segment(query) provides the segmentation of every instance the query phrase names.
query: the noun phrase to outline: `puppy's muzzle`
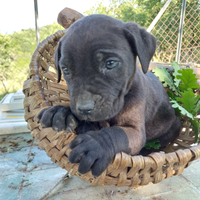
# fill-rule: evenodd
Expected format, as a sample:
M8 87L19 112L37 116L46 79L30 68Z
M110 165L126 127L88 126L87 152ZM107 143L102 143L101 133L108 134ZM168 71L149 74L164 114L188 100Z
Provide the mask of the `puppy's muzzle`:
M76 110L80 113L79 114L83 115L87 115L91 114L94 109L94 102L90 100L86 100L88 101L77 102L76 106Z

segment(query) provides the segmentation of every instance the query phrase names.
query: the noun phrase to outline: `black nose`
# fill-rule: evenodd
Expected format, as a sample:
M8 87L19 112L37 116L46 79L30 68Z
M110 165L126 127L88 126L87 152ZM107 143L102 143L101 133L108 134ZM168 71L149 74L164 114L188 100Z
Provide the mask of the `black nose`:
M77 110L82 114L90 114L94 108L94 103L95 102L91 101L87 100L89 101L78 102L76 106Z

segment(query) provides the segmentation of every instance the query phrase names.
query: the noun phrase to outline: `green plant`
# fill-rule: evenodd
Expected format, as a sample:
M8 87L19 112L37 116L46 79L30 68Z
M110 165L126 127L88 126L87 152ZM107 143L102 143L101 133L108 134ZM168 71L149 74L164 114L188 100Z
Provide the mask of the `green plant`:
M199 138L199 133L200 123L198 119L196 117L200 112L200 95L196 94L198 93L199 86L197 83L197 79L195 74L193 74L193 70L185 68L186 69L181 69L178 64L179 63L174 62L172 65L174 69L174 71L170 73L167 69L163 68L155 67L152 71L159 79L163 84L163 86L167 88L169 97L173 108L174 108L176 113L180 118L182 120L187 120L191 123L191 127L193 130L195 134L195 142L198 142Z
M155 139L147 142L146 141L145 148L149 150L149 149L153 148L154 149L159 149L161 145L160 144L159 142L161 141L159 139Z

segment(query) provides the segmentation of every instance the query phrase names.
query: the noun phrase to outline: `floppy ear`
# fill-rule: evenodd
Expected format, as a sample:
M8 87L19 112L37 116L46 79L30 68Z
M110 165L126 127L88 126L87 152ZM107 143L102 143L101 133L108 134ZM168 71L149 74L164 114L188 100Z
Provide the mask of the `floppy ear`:
M140 28L137 23L127 22L129 23L125 23L124 32L125 35L132 49L133 53L135 53L139 58L142 68L142 69L145 74L148 70L149 65L150 61L154 54L156 49L156 40L154 36L147 32L144 28Z
M61 57L61 41L60 41L55 51L54 58L54 63L57 71L58 77L58 84L60 82L61 78L61 72L59 64L59 61Z

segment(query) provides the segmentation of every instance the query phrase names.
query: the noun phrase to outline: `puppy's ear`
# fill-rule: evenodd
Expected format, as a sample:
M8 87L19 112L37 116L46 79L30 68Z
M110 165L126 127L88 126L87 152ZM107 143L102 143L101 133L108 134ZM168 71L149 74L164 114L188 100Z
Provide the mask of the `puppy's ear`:
M58 84L60 82L61 78L61 70L59 65L59 61L61 57L61 41L60 41L55 51L54 58L54 63L57 71L58 77Z
M124 32L125 35L132 49L133 53L137 55L139 58L142 68L142 69L145 74L148 70L149 65L150 61L154 54L156 49L156 40L154 36L147 32L144 28L140 28L137 23L127 22L129 23L125 23Z

